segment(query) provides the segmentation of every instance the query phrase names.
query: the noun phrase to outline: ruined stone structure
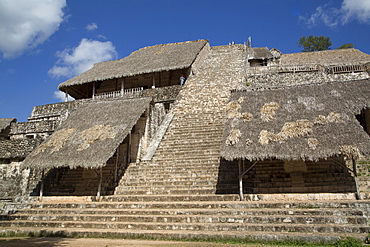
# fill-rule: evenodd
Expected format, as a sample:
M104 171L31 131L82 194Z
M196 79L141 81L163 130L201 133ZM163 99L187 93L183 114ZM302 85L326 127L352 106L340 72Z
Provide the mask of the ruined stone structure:
M13 232L63 231L66 235L87 234L104 234L109 227L111 233L124 236L145 235L174 238L212 236L280 240L289 238L311 241L333 241L345 235L363 239L370 229L368 225L370 184L369 139L370 121L370 55L354 49L288 54L282 54L278 49L256 48L238 44L212 47L206 39L143 48L122 59L95 64L93 68L59 85L60 90L73 97L74 101L34 107L28 122L21 123L13 119L0 119L0 153L1 199L20 203L8 203L3 206L2 233ZM179 86L179 77L186 76L185 85Z

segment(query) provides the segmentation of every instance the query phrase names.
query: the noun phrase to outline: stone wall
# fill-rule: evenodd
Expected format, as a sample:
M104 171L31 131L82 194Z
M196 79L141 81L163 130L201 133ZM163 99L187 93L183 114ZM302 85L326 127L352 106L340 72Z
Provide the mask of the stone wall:
M9 164L0 164L0 175L1 179L0 188L0 198L11 198L16 201L20 199L20 197L27 196L28 188L28 182L30 174L30 169L25 169L21 170L20 168L21 162L12 162Z
M13 140L17 139L34 138L41 137L42 139L46 139L56 128L59 125L60 121L58 120L44 120L46 121L25 122L21 122L13 123L11 127L11 139Z
M317 71L313 71L311 72L307 72L285 73L274 73L252 74L247 74L246 79L246 84L255 87L277 86L292 85L296 85L312 83L319 83L335 81L342 81L362 79L369 78L369 74L366 72L353 73L333 74L327 74L323 72Z
M358 177L359 188L361 195L362 199L370 199L370 157L364 157L362 158L356 162L356 166Z
M142 90L144 91L139 95L142 97L152 97L155 103L156 102L173 102L177 97L182 87L179 85L175 85L173 86L163 87L151 89Z
M36 106L33 109L31 115L28 119L28 121L36 121L55 120L59 120L60 116L67 111L71 109L75 109L91 101L91 99L84 99L82 100L78 100L66 102Z
M202 65L206 57L210 54L211 48L208 42L199 53L196 59L192 65L191 70L191 74L197 74L201 68Z

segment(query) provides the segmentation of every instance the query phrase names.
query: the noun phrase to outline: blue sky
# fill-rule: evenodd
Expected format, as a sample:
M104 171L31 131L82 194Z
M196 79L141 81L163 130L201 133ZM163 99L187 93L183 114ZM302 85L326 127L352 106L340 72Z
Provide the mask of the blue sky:
M212 46L225 45L232 41L236 43L244 43L250 35L253 47L263 47L276 48L285 53L301 52L296 43L300 37L309 35L330 37L334 49L345 43L353 43L358 49L370 55L370 0L258 0L83 0L0 0L0 118L16 117L19 122L26 121L31 113L33 106L61 102L57 87L62 82L90 68L97 62L121 58L142 47L160 44L201 39L208 39Z

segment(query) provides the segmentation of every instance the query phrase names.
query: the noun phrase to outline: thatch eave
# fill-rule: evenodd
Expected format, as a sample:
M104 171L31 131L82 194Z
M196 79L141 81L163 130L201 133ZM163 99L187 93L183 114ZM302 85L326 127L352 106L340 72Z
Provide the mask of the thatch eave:
M163 71L177 70L182 69L189 68L195 60L199 53L209 41L206 40L199 40L195 41L191 41L146 47L132 53L127 57L117 60L107 61L95 64L94 64L93 68L58 85L59 90L64 91L69 87L89 83L96 81L103 81L111 79L116 79Z
M305 52L295 53L282 54L280 60L280 65L300 65L315 64L319 64L327 66L349 65L354 64L365 64L370 62L370 55L363 52L357 49L353 48L347 49L339 49L320 51Z
M117 148L131 131L133 127L137 122L140 117L149 107L152 98L138 98L126 100L122 99L95 101L89 103L75 110L57 129L52 135L28 156L26 158L22 165L24 167L42 169L48 169L64 167L75 168L80 167L88 169L97 169L105 166L109 158L113 156Z
M228 106L228 118L225 125L223 140L221 147L221 156L227 160L240 159L257 160L274 159L315 161L341 155L356 158L362 155L368 155L370 148L370 138L355 117L361 110L370 107L370 79L365 80L304 85L263 89L257 89L232 92Z

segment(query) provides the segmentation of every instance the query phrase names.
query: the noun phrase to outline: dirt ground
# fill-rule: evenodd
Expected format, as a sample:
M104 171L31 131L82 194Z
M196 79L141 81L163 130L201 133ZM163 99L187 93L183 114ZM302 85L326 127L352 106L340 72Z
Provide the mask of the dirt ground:
M235 244L221 244L217 243L197 242L186 242L164 241L138 240L114 239L100 239L78 238L0 238L0 246L13 247L61 247L59 246L67 247L119 247L123 246L128 247L195 247L241 247L247 245ZM264 245L248 245L248 247L261 247Z

